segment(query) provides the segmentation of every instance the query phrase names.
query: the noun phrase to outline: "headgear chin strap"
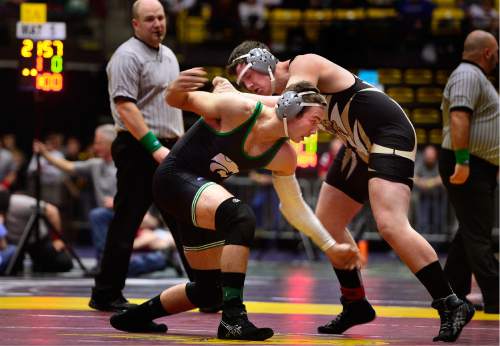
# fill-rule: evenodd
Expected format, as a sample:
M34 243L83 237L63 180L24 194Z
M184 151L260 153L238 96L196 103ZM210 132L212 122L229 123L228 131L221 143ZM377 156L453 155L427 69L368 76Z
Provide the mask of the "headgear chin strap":
M315 94L317 93L314 91L306 91L298 93L294 91L287 91L280 97L275 107L278 118L282 120L284 128L285 136L289 138L287 121L288 119L292 120L302 111L304 106L314 106L323 107L326 105L319 103L303 102L302 95Z
M247 64L242 70L237 77L236 82L238 86L246 73L250 68L256 71L270 76L272 92L270 93L274 94L275 88L275 82L274 73L278 59L271 53L267 49L261 48L253 48L246 54L240 56L234 59L233 62L237 60L246 58Z

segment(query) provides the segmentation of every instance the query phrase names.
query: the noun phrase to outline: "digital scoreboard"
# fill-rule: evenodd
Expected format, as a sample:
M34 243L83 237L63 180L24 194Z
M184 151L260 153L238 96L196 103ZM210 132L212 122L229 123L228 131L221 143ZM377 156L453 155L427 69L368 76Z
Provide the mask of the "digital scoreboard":
M317 132L312 135L305 138L300 143L296 143L292 141L289 141L294 148L297 154L297 166L301 168L315 168L318 162L317 153L318 134Z
M21 86L27 88L33 88L37 90L57 92L62 91L64 83L63 79L64 61L64 44L62 40L40 40L36 41L31 39L23 39L21 45L19 53L20 55L20 68L19 68L21 80Z
M40 3L21 3L20 21L16 25L16 37L20 39L19 58L19 85L21 90L37 90L47 92L59 92L63 90L64 84L64 40L66 37L66 24L62 22L46 22L46 4Z

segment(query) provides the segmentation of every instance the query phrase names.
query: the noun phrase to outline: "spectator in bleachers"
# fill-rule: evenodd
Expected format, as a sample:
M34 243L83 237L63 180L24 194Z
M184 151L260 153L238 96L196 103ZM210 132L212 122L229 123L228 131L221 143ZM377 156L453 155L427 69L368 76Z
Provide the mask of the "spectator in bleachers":
M0 185L4 187L5 189L9 189L16 179L17 173L17 168L15 160L13 154L8 150L2 147L0 142Z
M6 133L8 134L4 134L1 141L4 148L10 151L13 156L14 160L16 164L16 169L19 171L25 163L26 159L25 155L17 146L16 139L16 135L12 133Z
M63 197L65 174L51 164L44 158L40 156L40 175L41 193L45 200L59 207L63 204ZM47 136L44 143L48 153L53 157L63 159L64 155L62 152L60 134L51 133ZM28 166L27 172L29 180L29 190L34 194L37 169L36 155L33 155Z
M44 201L40 201L41 214L48 220L56 233L51 235L48 224L40 220L38 227L38 239L33 230L26 243L25 251L29 254L32 262L32 270L35 272L67 272L73 268L72 260L66 250L65 243L55 235L62 233L60 214L58 208L51 204ZM27 195L17 194L13 194L9 197L7 212L5 218L5 226L7 230L7 239L10 244L17 245L23 234L30 219L35 211L36 199ZM23 255L18 259L20 268L16 263L15 269L22 269Z
M97 250L96 257L100 260L106 237L108 226L113 216L113 199L116 192L116 168L111 156L111 145L116 136L116 132L113 125L107 124L96 127L94 141L94 151L98 157L83 161L69 161L59 156L55 156L50 152L48 147L41 142L35 141L33 147L34 151L39 153L57 169L72 175L82 175L88 177L92 182L94 189L94 196L97 207L91 210L89 215L89 219L91 226L94 246Z
M76 161L80 160L81 143L80 143L79 139L73 136L71 136L67 138L65 147L64 148L64 156L66 160L72 161Z
M242 26L247 36L251 31L259 31L263 29L266 23L265 20L265 9L264 0L242 0L238 5L238 12L241 20Z
M416 229L423 233L439 233L442 225L444 205L445 201L444 189L438 168L438 153L436 148L432 145L427 145L417 158L415 168L414 184L417 197L416 209L417 215L417 225Z
M495 8L493 0L480 0L477 2L475 2L470 5L467 10L467 14L469 22L469 29L471 30L478 29L490 32L491 33L498 37L499 19L498 10Z
M424 45L430 41L430 26L432 17L432 13L435 7L434 3L429 0L401 0L396 3L396 7L399 13L400 27L403 37L401 38L406 50L410 50L418 54L422 52Z
M249 172L249 177L256 186L254 195L250 204L256 216L256 228L278 231L281 218L281 215L279 209L279 200L272 184L272 177L268 170L254 170Z
M91 209L95 208L95 201L92 183L91 179L84 175L69 175L65 181L66 188L67 192L65 208L65 215L69 221L69 225L76 225L80 222L85 225L88 220L88 216ZM96 156L95 155L93 147L85 151L81 151L81 142L77 137L71 136L66 139L66 144L64 148L64 155L66 160L71 161L84 161ZM72 232L77 232L80 230L73 227Z
M329 146L329 150L323 153L320 157L318 164L318 175L320 179L324 180L326 177L326 175L338 152L342 146L342 142L339 138L335 137L330 141Z
M237 39L241 31L241 21L239 17L238 4L236 1L226 0L214 0L211 4L211 16L208 24L211 35L215 41L231 42Z
M197 2L197 0L167 0L165 1L169 11L169 14L176 14L184 10L188 10L191 8L196 6Z
M7 243L7 230L5 226L5 216L7 212L10 197L8 191L2 187L0 187L0 275L4 273L11 259L15 252L16 248L14 245Z
M201 4L196 0L166 0L162 2L165 8L165 12L169 14L169 18L166 24L167 26L167 32L174 37L177 32L177 16L181 13L185 12L189 15L199 16L201 11Z
M136 276L164 269L170 265L174 268L178 276L182 276L182 269L179 263L175 257L176 249L175 242L169 230L162 228L158 219L149 212L147 212L144 217L133 244L133 251L128 270L128 276Z

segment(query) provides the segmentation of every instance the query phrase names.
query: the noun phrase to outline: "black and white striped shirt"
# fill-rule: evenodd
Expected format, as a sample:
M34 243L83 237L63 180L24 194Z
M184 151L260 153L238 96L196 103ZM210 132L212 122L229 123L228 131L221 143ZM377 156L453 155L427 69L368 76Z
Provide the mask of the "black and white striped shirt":
M182 114L181 110L169 106L165 100L165 91L169 83L179 75L179 64L173 52L166 46L160 45L159 49L152 48L133 36L117 48L107 65L108 87L112 114L118 130L127 130L116 109L114 101L118 96L134 101L142 113L146 124L158 138L171 138L180 137L184 132Z
M443 137L442 148L452 149L450 129L450 111L463 109L471 112L469 142L469 148L470 153L491 163L498 166L499 162L499 95L480 67L472 62L466 61L462 61L462 63L452 72L444 89L441 107L443 114Z

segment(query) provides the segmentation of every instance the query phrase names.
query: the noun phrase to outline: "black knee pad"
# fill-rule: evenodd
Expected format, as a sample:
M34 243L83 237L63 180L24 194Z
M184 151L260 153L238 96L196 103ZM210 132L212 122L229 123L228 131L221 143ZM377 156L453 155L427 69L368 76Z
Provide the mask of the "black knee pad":
M186 286L186 293L188 298L195 306L203 308L218 306L223 303L222 302L221 269L215 270L193 270L195 279L195 282L189 282Z
M222 231L225 237L226 245L240 245L250 247L253 243L256 225L256 221L254 213L251 207L242 202L238 198L231 197L220 204L215 213L215 226L217 231Z

